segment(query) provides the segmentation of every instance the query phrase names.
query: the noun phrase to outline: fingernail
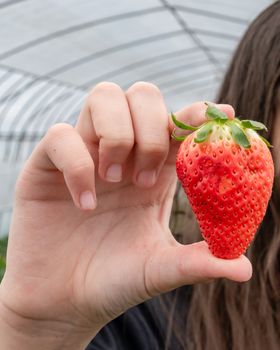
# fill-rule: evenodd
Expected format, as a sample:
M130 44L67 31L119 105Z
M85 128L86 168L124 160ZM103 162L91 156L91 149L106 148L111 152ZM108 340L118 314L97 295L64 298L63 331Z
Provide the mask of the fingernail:
M113 164L107 169L106 176L106 180L112 182L120 182L122 178L122 166L119 164Z
M137 179L137 183L141 186L147 187L151 187L155 184L156 180L156 171L150 170L152 171L143 171L139 173Z
M82 192L82 194L80 196L80 204L82 208L83 209L87 210L91 210L95 208L96 204L96 202L94 198L93 193L90 191L84 191L86 192Z

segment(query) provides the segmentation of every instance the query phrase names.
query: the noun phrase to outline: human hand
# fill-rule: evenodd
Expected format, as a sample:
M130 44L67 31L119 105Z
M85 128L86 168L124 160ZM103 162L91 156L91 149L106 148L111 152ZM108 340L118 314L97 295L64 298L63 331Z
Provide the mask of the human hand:
M57 124L50 129L35 149L20 175L16 186L13 218L9 238L6 272L0 288L0 301L7 318L28 332L40 328L42 333L54 334L62 340L71 330L83 345L105 324L130 307L154 296L185 284L192 284L222 277L238 281L247 281L251 275L251 265L245 256L232 260L217 259L210 253L204 241L189 245L182 245L175 240L169 228L169 220L176 182L175 161L178 144L169 137L174 126L170 120L160 91L152 84L136 83L124 92L114 83L100 83L93 89L86 102L75 127L65 124ZM195 103L176 113L179 120L198 126L204 121L205 103ZM229 105L221 105L220 109L232 117L234 112Z

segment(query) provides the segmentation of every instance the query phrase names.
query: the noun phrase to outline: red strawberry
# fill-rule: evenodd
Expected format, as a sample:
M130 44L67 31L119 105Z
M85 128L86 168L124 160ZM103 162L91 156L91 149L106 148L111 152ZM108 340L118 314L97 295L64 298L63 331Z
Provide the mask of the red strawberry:
M268 148L268 142L257 134L256 130L267 129L262 123L249 120L228 119L227 115L212 106L208 106L206 113L207 121L201 126L197 128L179 122L173 114L172 117L174 124L180 128L195 131L186 137L178 137L173 134L174 138L180 141L184 140L180 146L177 156L176 167L178 177L188 197L189 201L199 223L202 234L207 243L212 254L218 257L228 259L236 258L246 251L256 232L264 216L271 194L274 175L274 168L271 154Z

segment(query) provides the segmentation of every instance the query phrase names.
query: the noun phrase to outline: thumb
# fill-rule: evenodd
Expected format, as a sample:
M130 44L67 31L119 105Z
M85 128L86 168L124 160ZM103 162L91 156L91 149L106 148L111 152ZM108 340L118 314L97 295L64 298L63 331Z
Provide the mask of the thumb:
M210 279L225 278L239 282L244 282L250 279L252 275L252 266L249 260L243 255L236 259L232 259L226 260L215 257L209 250L205 241L202 241L197 243L186 245L179 244L174 246L169 247L154 255L147 265L146 287L151 295L163 293L187 284L192 284L206 282Z

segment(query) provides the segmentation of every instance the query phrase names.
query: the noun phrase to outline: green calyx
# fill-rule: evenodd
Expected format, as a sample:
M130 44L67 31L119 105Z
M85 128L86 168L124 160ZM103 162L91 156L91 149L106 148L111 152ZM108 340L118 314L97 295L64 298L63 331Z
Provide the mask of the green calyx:
M227 126L236 144L242 147L246 148L250 148L251 146L247 132L249 130L253 130L256 132L262 130L268 131L267 130L266 126L260 122L255 121L251 120L241 120L237 118L229 119L227 115L214 106L206 103L207 107L206 111L206 115L207 121L198 127L191 126L177 120L175 115L171 112L171 117L175 125L179 128L185 130L193 131L197 131L196 137L193 139L197 143L206 142L212 132L215 125ZM177 141L184 141L187 136L178 136L173 132L171 137ZM259 135L259 136L268 147L273 147L266 139Z

